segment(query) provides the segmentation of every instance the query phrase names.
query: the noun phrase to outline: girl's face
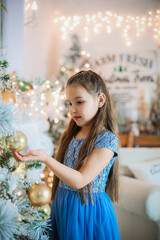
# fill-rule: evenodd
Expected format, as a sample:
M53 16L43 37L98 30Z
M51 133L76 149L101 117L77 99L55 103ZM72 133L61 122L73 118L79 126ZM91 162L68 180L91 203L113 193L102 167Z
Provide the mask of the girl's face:
M83 86L76 84L75 84L68 86L66 89L66 96L69 107L69 111L71 116L76 123L79 127L90 127L92 120L96 114L98 110L99 106L99 100L98 95L90 94Z

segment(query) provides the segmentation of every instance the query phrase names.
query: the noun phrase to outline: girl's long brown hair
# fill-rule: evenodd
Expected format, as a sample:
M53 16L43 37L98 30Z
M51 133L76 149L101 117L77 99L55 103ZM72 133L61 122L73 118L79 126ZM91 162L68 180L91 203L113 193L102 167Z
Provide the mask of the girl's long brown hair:
M115 121L113 116L112 105L110 95L105 83L99 75L89 69L88 71L81 71L74 75L69 79L67 83L67 87L73 84L77 84L82 86L91 94L97 95L100 93L104 93L106 97L105 103L102 107L98 109L98 111L92 122L92 126L90 131L87 137L81 146L79 153L76 169L79 170L83 164L85 160L91 153L94 147L94 144L99 134L105 129L110 131L115 134ZM71 119L65 131L60 138L59 145L57 153L55 157L59 162L63 163L66 150L72 138L80 131L81 127L77 126L73 119ZM106 191L112 201L118 201L119 193L119 188L118 184L119 176L118 170L119 164L117 157L110 171L106 185ZM53 186L53 200L55 195L58 185L59 180L57 176L54 175ZM86 196L84 189L85 187L79 190L81 191L81 197L84 205L87 203ZM86 186L90 194L91 200L93 205L93 198L90 183Z

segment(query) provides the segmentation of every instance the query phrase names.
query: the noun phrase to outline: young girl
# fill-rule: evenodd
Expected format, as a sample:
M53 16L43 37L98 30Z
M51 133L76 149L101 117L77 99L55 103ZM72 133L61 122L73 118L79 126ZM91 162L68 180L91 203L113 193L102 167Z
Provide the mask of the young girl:
M50 232L50 239L69 240L119 240L120 238L115 212L111 201L118 201L118 159L115 158L118 156L118 140L114 133L115 132L110 95L102 78L94 72L90 70L88 71L81 71L70 78L67 83L66 88L66 93L67 101L71 118L67 128L61 137L56 159L52 158L41 150L28 150L26 155L22 155L17 152L13 152L15 159L22 161L33 161L40 160L44 163L54 172L53 197L51 217L52 229Z

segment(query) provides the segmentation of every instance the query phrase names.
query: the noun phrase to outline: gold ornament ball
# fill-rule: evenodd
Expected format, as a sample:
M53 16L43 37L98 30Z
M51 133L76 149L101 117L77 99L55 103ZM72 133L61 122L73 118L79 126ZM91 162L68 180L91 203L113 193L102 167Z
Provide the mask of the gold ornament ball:
M32 185L29 189L28 195L29 199L33 205L38 206L40 207L45 205L49 203L51 200L51 191L49 187L45 184L41 183L37 183L37 184Z
M12 151L18 151L18 152L24 149L27 145L27 139L26 135L22 132L18 130L14 135L8 136L7 136L5 140L7 148Z
M16 102L16 98L14 94L15 93L13 93L9 91L5 91L1 92L2 101L7 103L8 102L13 102L14 105Z
M48 219L49 218L51 213L51 209L49 205L48 204L41 207L41 209L48 215L46 217L40 220L40 221L44 221Z

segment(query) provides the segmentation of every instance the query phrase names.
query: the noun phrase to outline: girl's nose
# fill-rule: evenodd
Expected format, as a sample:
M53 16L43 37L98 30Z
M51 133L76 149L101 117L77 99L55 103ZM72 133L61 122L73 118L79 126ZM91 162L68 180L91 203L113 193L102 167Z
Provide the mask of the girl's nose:
M75 106L72 106L71 113L76 113L76 110Z

